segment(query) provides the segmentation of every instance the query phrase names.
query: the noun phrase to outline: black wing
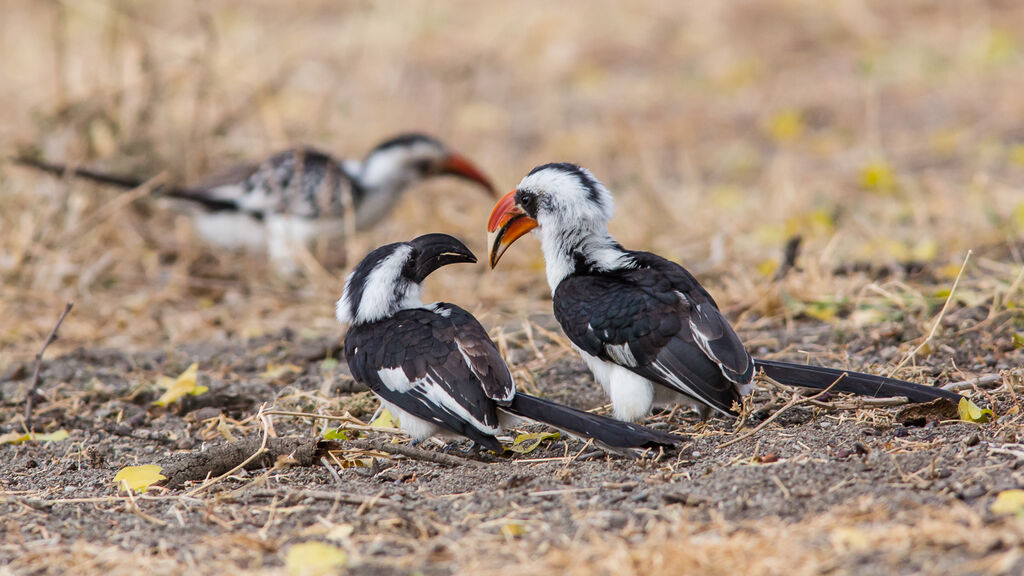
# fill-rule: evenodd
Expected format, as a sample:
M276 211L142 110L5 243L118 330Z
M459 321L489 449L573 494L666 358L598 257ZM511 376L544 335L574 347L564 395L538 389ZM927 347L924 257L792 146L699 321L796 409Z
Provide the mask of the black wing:
M515 384L509 369L496 346L487 334L486 330L473 315L456 305L445 303L433 304L433 310L439 314L448 317L455 329L455 338L457 347L464 357L466 364L478 380L486 395L500 405L507 405L515 395Z
M563 281L556 290L554 297L555 316L572 342L589 354L624 367L647 378L709 405L724 413L731 413L732 402L740 400L741 392L753 379L753 361L712 298L688 272L678 265L648 253L631 253L639 267L611 272L596 272L576 274Z
M378 395L413 415L494 449L501 449L494 436L500 429L495 403L488 391L501 390L501 370L481 370L488 365L478 352L486 347L477 340L481 337L489 343L485 330L468 313L452 305L437 305L432 309L409 309L383 321L351 327L345 339L346 355L353 377L368 386ZM483 381L480 375L495 374L494 380ZM506 380L511 386L511 375Z

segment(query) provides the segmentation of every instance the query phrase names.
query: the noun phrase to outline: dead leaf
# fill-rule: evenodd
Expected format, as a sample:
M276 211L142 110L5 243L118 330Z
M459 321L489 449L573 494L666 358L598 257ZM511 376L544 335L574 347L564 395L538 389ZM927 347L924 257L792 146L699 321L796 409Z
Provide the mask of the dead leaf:
M115 475L114 480L122 490L129 490L139 492L145 492L149 487L155 483L167 478L161 474L162 469L159 465L149 464L145 465L124 467Z
M273 362L269 362L266 370L259 375L263 378L271 380L275 380L280 378L286 374L293 373L297 374L302 372L303 368L291 363L279 364Z
M350 440L349 433L342 428L337 428L329 431L324 434L324 440Z
M526 531L522 524L514 522L509 522L501 525L501 531L504 536L509 539L519 537L525 534Z
M541 433L531 433L521 434L517 436L512 445L505 449L521 454L527 454L533 451L545 440L555 440L561 437L558 432L543 432Z
M959 415L957 404L949 399L941 398L927 403L914 405L905 408L898 412L895 418L896 423L906 426L924 426L930 422L956 419Z
M1000 492L990 506L990 511L995 514L1004 515L1015 515L1019 517L1024 517L1024 490L1018 489L1013 489Z
M310 541L294 545L288 551L285 562L287 573L291 576L325 576L338 573L339 569L345 567L348 561L347 554L342 550L332 545L315 541Z
M976 423L986 423L996 418L991 409L982 409L969 399L965 397L959 401L958 408L958 412L961 420Z
M198 367L198 363L194 363L174 379L162 377L158 380L158 385L164 387L165 391L161 397L154 402L155 405L162 406L166 406L177 401L187 394L197 396L208 391L208 387L196 385Z
M397 427L395 420L392 415L387 409L383 409L377 418L370 423L370 427L387 428L392 428Z
M7 433L0 436L0 444L12 444L16 445L28 442L52 442L65 440L70 436L66 429L60 429L54 432L43 434L33 434L14 432Z

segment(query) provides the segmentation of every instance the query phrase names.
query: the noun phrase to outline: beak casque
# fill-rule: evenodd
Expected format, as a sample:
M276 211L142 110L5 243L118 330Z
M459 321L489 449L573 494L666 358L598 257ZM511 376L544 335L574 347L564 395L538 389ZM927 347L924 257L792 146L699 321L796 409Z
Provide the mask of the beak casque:
M538 226L537 221L530 217L519 207L515 203L515 189L502 198L493 208L488 225L489 264L493 270L500 258L513 242Z
M416 259L414 265L414 281L420 283L434 271L443 266L456 263L473 263L477 262L475 255L459 240L449 235L441 233L430 233L414 239L408 242L416 251Z
M476 183L483 187L491 196L496 196L496 190L487 177L471 162L465 157L457 153L451 152L441 161L438 167L438 173L448 175L459 177Z

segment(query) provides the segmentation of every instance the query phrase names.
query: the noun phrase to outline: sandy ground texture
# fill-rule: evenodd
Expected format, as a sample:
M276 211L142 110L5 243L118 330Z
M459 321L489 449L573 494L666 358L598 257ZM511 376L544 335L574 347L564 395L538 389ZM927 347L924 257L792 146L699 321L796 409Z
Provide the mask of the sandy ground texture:
M70 431L69 439L4 446L0 498L3 519L2 569L11 573L210 573L297 573L283 567L293 546L309 541L324 542L345 552L349 574L517 574L526 573L621 574L725 573L740 569L779 574L1018 573L1024 565L1022 520L990 508L1000 492L1024 486L1024 451L1019 404L1022 354L1008 334L955 336L952 329L983 311L962 308L943 317L944 335L932 344L941 347L959 339L972 351L958 364L965 373L998 375L963 390L1001 417L991 424L960 422L955 407L872 406L870 401L826 395L812 400L770 382L761 382L742 425L717 418L704 426L687 413L660 413L650 423L688 437L679 451L631 459L606 455L572 439L547 439L529 454L475 454L465 442L443 449L428 442L423 449L440 462L386 452L393 433L352 424L369 418L377 403L348 378L344 363L335 361L337 337L306 339L287 332L233 344L196 343L165 352L127 353L109 349L81 349L42 364L43 397L33 410L37 429ZM579 360L566 353L548 318L537 317L532 332L499 329L511 357L519 360L544 394L584 408L601 407L602 399ZM124 466L155 463L170 471L175 462L237 445L230 468L256 451L267 434L275 454L250 471L240 470L207 487L199 481L228 468L201 468L196 480L174 489L152 488L142 495L119 494L112 478ZM7 423L19 421L33 368L31 363L12 367L0 383L0 414ZM153 405L162 391L153 384L161 374L177 375L193 362L199 362L198 384L210 389L163 407ZM352 438L316 448L320 434L340 424L284 415L257 416L262 412L286 411L352 417L341 424ZM820 330L814 321L801 321L785 332L805 345L832 346L841 335ZM925 359L917 372L950 379ZM782 328L767 327L744 335L751 341Z
M215 2L0 0L0 436L20 439L37 354L67 301L76 303L43 360L31 421L37 441L0 444L0 574L301 574L317 545L353 574L769 574L1021 574L1024 521L1004 493L1023 487L1020 409L1024 330L1024 2L1013 0L799 0L480 2L475 0ZM687 266L712 293L755 356L857 369L938 385L968 381L961 391L999 419L985 424L962 423L948 406L907 414L903 407L834 397L806 398L762 382L743 423L715 420L704 426L687 414L657 414L648 422L688 437L680 451L631 460L597 454L575 440L546 440L527 454L478 456L430 445L411 452L385 428L364 429L377 404L353 384L335 350L342 333L332 314L346 272L303 258L300 278L277 279L262 255L215 251L201 243L186 210L141 188L130 192L35 173L5 160L20 153L181 184L298 144L357 159L382 139L411 130L428 132L471 158L506 192L536 164L571 160L589 168L614 191L618 212L609 229L628 248L650 250ZM478 315L513 367L519 388L586 408L606 410L604 398L554 325L539 245L524 238L493 269L452 265L429 278L425 298L454 302ZM411 189L387 220L332 250L356 260L375 246L441 230L457 236L482 257L491 198L448 178ZM183 486L120 495L112 479L124 466L159 464ZM202 392L159 407L161 376L176 378L195 362ZM270 453L242 472L229 465L256 452L266 437ZM205 468L225 477L207 486L185 478ZM319 441L341 423L349 439ZM344 420L266 414L275 411L324 415ZM800 238L795 260L782 256Z

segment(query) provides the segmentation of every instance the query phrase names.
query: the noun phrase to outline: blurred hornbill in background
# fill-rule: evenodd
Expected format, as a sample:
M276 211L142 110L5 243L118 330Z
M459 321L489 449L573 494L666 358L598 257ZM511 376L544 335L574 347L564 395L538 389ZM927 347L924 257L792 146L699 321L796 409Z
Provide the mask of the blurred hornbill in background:
M632 421L645 417L654 405L677 403L693 406L704 419L713 412L735 416L735 408L752 388L753 377L757 368L779 383L796 386L881 397L905 396L914 401L927 401L942 397L957 399L961 396L946 390L878 376L821 367L752 358L709 293L684 267L651 253L624 249L606 230L615 209L610 191L588 171L573 164L557 163L535 167L514 190L497 202L488 225L491 268L515 240L533 229L541 241L556 319L611 399L617 419Z
M277 269L286 274L296 269L295 250L301 246L309 250L314 239L339 239L347 222L359 230L370 228L388 214L404 192L413 185L432 176L451 175L476 183L493 195L494 189L488 179L465 157L450 150L435 138L420 134L406 134L384 141L371 150L363 161L341 160L312 148L297 148L281 152L257 164L239 165L188 187L161 187L158 192L163 196L187 201L198 209L193 212L196 230L208 243L221 248L265 249ZM93 181L129 189L140 186L146 179L104 173L25 157L14 159L16 163L59 175L69 174ZM353 213L345 214L350 205Z
M496 436L518 416L553 426L575 436L594 439L595 444L614 451L674 446L682 439L676 436L563 406L544 399L517 392L512 375L484 328L470 313L450 303L423 304L420 300L423 280L436 269L447 264L477 261L466 245L446 234L428 234L409 241L385 245L370 252L347 278L342 296L336 304L337 320L349 325L345 340L345 355L354 379L368 386L400 423L400 427L417 442L434 435L465 437L488 449L500 452L502 447Z

